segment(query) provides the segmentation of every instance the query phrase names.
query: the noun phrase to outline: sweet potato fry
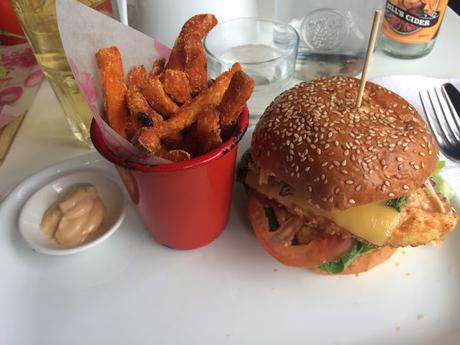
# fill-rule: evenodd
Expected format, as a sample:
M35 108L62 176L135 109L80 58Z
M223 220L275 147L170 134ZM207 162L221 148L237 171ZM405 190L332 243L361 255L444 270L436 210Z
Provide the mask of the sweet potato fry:
M140 127L152 127L156 123L163 120L162 116L153 109L152 108L138 89L134 88L128 88L126 98L128 106L130 112L129 121L129 129L127 129L127 138L130 139Z
M161 114L168 117L178 112L179 108L174 102L166 93L158 77L149 78L149 79L141 91L145 98L153 109L157 111Z
M163 73L160 78L163 84L164 91L178 104L183 104L187 101L191 99L191 90L190 86L189 81L186 74L183 71L167 69Z
M179 149L175 149L173 150L167 151L167 152L161 155L161 157L169 160L175 162L177 162L189 160L191 159L191 156L187 151Z
M145 70L144 66L136 66L129 71L128 78L128 90L126 96L126 100L129 111L129 119L126 131L126 135L129 141L138 129L145 126L153 126L153 124L164 119L149 105L149 104L141 92L140 89L144 86L148 79L147 71Z
M189 126L196 121L196 118L206 104L216 105L220 103L224 94L228 87L233 75L237 72L241 70L241 66L239 63L235 63L230 70L223 73L219 76L211 86L196 97L189 103L183 106L180 111L168 120L162 130L166 133L173 132L177 132Z
M164 58L160 58L155 60L152 66L151 72L150 73L150 77L152 77L159 76L164 70L166 61Z
M254 80L243 71L238 71L233 76L228 88L223 96L222 101L217 107L217 109L221 115L220 122L223 132L227 132L236 122L243 107L251 95L254 88Z
M183 139L182 148L191 154L193 157L197 155L198 149L198 137L196 129L196 123L194 123L183 131Z
M207 57L205 52L201 41L201 37L197 34L191 34L186 41L184 46L185 62L184 71L189 79L191 88L194 95L199 94L202 90L206 89L208 81L207 68Z
M220 115L215 106L210 105L206 105L198 116L196 124L196 129L199 146L198 153L201 154L208 152L213 149L219 146L222 142L220 135Z
M210 14L200 14L194 16L187 21L183 26L180 32L178 37L175 42L169 58L169 60L166 66L166 69L174 69L183 71L185 64L185 54L184 49L185 37L191 34L196 34L200 36L200 40L217 24L217 20L214 15Z
M181 132L177 133L172 133L162 138L162 142L167 148L172 149L176 149L183 148L183 140L184 140L183 136Z
M128 123L128 111L125 97L127 90L124 80L123 64L120 53L117 47L112 47L100 49L96 54L96 58L102 83L104 98L104 107L109 125L120 135L126 139L126 130Z
M137 132L131 141L134 145L147 152L154 153L158 153L161 148L161 139L153 128L155 127L141 127Z
M150 128L143 129L136 137L134 142L143 149L154 153L159 147L162 138L172 133L176 133L181 131L195 122L197 117L206 104L216 105L220 103L229 85L233 75L237 72L241 70L241 66L237 62L230 70L221 74L210 87L186 104L173 116L169 119L159 123Z
M128 80L127 84L128 88L138 88L138 89L142 88L147 81L148 79L147 71L143 65L132 67L128 74Z

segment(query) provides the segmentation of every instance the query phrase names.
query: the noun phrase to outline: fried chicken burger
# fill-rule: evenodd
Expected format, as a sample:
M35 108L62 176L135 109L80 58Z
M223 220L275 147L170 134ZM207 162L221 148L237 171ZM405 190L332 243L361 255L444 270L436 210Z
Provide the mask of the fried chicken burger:
M339 76L300 84L278 96L265 111L253 133L250 156L246 158L243 180L249 190L247 207L250 221L257 237L266 251L283 264L304 267L326 273L358 273L366 271L390 258L398 247L417 246L440 241L455 228L458 216L448 201L448 189L439 175L438 149L416 109L400 96L378 85L367 82L361 108L355 106L360 81L354 78Z

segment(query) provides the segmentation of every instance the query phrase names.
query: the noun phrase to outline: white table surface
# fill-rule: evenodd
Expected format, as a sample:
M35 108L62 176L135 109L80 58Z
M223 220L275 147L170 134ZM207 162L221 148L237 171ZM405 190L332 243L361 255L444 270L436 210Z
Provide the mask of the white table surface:
M33 105L27 114L4 162L0 167L0 194L3 196L22 180L37 171L51 164L88 152L89 150L77 144L73 139L65 121L62 111L48 83L44 81L39 90ZM460 17L453 11L448 9L435 46L432 52L428 55L419 59L403 60L390 57L377 50L374 55L369 72L369 78L395 74L417 74L432 77L460 77L460 46L459 42L460 28Z
M241 264L233 260L237 255L246 258L244 253L254 253L255 239L246 232L241 230L226 233L222 241L216 242L216 246L204 250L206 254L194 256L192 252L181 253L190 256L191 266L201 268L193 271L195 282L189 295L177 297L183 303L184 315L181 320L194 321L185 327L184 333L174 333L174 339L179 338L189 345L193 339L187 338L192 332L193 327L199 327L209 337L218 339L216 330L196 320L195 310L199 309L217 318L224 314L237 318L252 329L254 319L267 320L267 315L277 315L277 320L284 320L269 326L276 331L284 328L292 334L299 330L299 322L290 319L289 309L279 307L297 305L311 301L318 312L315 319L308 320L312 326L324 333L338 331L342 334L353 333L353 322L348 322L341 328L331 328L329 324L320 322L324 317L324 303L329 303L329 311L338 306L330 297L334 295L339 277L331 283L321 285L321 276L300 276L295 269L281 268L275 274L272 267L278 267L274 260L262 265L266 258L261 251L245 263L244 279L240 278ZM458 334L458 281L459 273L457 265L459 240L454 235L443 247L444 251L430 252L430 248L421 248L407 256L404 250L399 255L404 255L404 265L400 256L396 256L393 262L382 268L388 272L378 272L374 279L360 281L361 288L370 291L385 291L380 295L381 307L376 309L379 316L388 300L390 306L392 325L384 330L391 341L361 338L359 343L364 344L376 343L380 344L393 343L414 344L411 340L415 334L419 340L427 335L422 344L433 344L440 343L457 344ZM80 323L71 323L67 332L57 331L61 336L53 340L59 343L77 344L81 338L87 343L103 344L107 343L118 344L139 343L131 339L151 339L155 328L137 327L137 309L145 309L145 305L159 307L140 298L125 298L118 304L111 299L131 282L143 277L142 284L137 291L140 295L150 293L147 282L153 279L149 274L150 264L136 266L135 262L155 262L158 253L169 255L169 251L159 246L154 251L150 251L151 243L144 240L147 235L132 211L129 231L119 232L120 237L114 248L106 247L106 253L113 249L117 252L117 260L106 260L109 255L101 255L100 262L109 263L104 269L104 275L100 274L101 268L92 264L95 257L91 255L82 261L89 263L84 271L84 279L79 280L72 275L60 274L59 267L41 265L47 258L33 258L31 262L45 268L42 276L71 277L60 285L74 285L86 291L80 297L88 294L87 284L99 283L98 288L104 288L102 282L106 276L111 279L121 272L125 275L119 286L115 286L96 306L100 306L106 301L104 308L93 308ZM21 127L6 159L0 167L0 198L21 181L41 169L54 163L91 152L74 141L68 128L61 109L48 83L44 82L41 86L36 98ZM456 44L460 30L460 18L449 9L434 50L430 55L416 60L398 60L376 52L370 70L370 78L387 75L402 74L415 74L433 77L460 77L460 47ZM66 313L49 316L37 322L29 321L42 314L36 312L50 299L55 291L45 291L43 300L39 299L30 306L37 309L25 315L27 327L21 327L19 332L10 326L3 333L0 321L0 339L23 339L38 335L35 343L49 344L55 334L41 334L43 324L50 322L58 328L61 321L74 320L71 313L80 311L80 305L66 300L64 308L69 307ZM366 319L373 311L365 306L374 305L375 297L367 293L367 300L361 297L355 303L350 296L356 296L356 283L352 280L341 279L340 284L340 294L345 294L350 301L347 307L353 306L354 311L365 311L357 323L356 334L361 336L363 324L368 334L378 329L379 322L366 324ZM425 291L437 291L447 276L450 288L438 293L428 293L427 296L437 296L436 304L423 303L399 310L392 305L399 306L410 300L426 301ZM120 336L115 341L107 342L97 327L110 330L114 323L108 318L99 318L104 313L114 314L119 328L113 333ZM304 292L283 285L285 281L314 286L314 299L299 301ZM233 297L232 301L242 298L243 309L228 308L224 298L219 299L213 294L217 291L222 296L227 297L229 291ZM234 335L244 340L253 339L250 333L238 332L238 323L231 324L230 329L235 329L235 334L225 334L225 341L213 343L229 343ZM173 329L171 320L177 321L170 313L159 319L157 326L166 331ZM204 307L193 299L187 300L187 296L196 294L201 290L205 296L210 296L210 303ZM216 260L215 252L221 253L220 259L227 269L223 275L220 267L202 264L211 258ZM187 264L174 265L178 277L186 277L191 270ZM21 308L5 308L4 316L11 312L12 320L22 320ZM332 324L340 325L339 320L351 316L345 306L345 313L332 313ZM398 281L404 280L405 284L388 285L385 289L378 290L388 282L382 280L391 275ZM254 295L257 301L276 301L268 308L253 308ZM201 282L209 276L221 277L202 290ZM283 335L280 331L277 338L268 338L269 332L261 332L266 342L283 343L277 339ZM169 310L171 297L166 296L158 311ZM39 282L44 290L53 284L46 279ZM420 271L429 272L432 279L427 280ZM134 243L138 256L130 257ZM35 280L40 275L27 267ZM428 320L422 321L416 318L426 313ZM128 265L123 260L131 261L130 269L122 272ZM253 276L257 284L253 285L247 280ZM242 227L242 220L235 216L238 221L236 227ZM230 241L239 245L231 247L225 244ZM287 292L278 306L283 289ZM61 310L53 304L50 310ZM445 268L446 257L451 264ZM32 294L28 293L26 301L30 301ZM125 308L123 313L119 313L118 307ZM402 267L415 267L408 271ZM411 272L410 278L403 272ZM27 284L20 289L30 288ZM20 266L18 276L23 271ZM340 343L347 342L345 337ZM17 306L21 303L10 303ZM10 298L8 294L2 297ZM448 321L446 315L451 317Z

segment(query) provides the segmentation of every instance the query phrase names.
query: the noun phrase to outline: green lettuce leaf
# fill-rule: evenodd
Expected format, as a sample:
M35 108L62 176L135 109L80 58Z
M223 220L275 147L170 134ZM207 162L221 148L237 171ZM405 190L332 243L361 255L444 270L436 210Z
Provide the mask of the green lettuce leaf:
M366 253L373 250L374 246L370 244L366 244L361 242L356 242L349 252L340 258L321 265L319 268L324 271L330 273L334 273L334 274L343 272L348 265L357 257Z
M439 159L433 172L431 177L434 182L434 186L433 187L435 191L443 196L448 200L450 200L454 195L455 194L453 190L440 174L440 172L445 166L445 162L440 160Z
M408 194L404 196L395 199L391 199L386 201L385 205L394 208L397 212L401 212L401 210L402 208L409 198Z

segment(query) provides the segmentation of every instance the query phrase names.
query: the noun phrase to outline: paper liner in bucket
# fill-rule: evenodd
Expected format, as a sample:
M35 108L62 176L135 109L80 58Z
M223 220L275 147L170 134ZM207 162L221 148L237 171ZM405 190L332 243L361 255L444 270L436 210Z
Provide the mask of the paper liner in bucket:
M150 66L154 60L161 57L169 58L170 49L157 40L151 38L136 30L124 25L117 21L74 0L56 0L56 11L58 27L66 56L77 83L103 133L105 140L113 152L118 156L147 164L162 164L170 162L158 157L147 154L139 150L126 140L117 134L105 121L103 117L104 111L101 85L95 55L99 49L111 46L117 46L122 56L125 76L127 75L131 67L139 65Z

